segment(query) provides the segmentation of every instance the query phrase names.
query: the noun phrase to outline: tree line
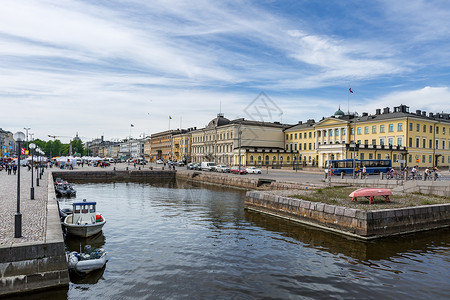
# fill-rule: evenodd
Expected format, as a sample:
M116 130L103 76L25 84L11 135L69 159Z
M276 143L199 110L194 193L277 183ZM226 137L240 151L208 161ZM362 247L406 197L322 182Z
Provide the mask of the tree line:
M36 146L42 149L47 157L64 156L68 156L70 151L70 144L72 144L72 155L80 156L89 155L89 150L83 147L83 143L80 139L74 140L67 144L63 143L58 139L45 141L39 139L35 139L33 142ZM29 149L29 147L25 144L25 148Z

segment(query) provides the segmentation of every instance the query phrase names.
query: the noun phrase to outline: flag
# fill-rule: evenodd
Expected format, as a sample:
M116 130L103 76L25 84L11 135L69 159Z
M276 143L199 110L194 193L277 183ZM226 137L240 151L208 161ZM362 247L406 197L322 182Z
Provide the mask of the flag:
M131 127L134 127L133 123L132 125L131 123Z
M351 88L349 88L349 92L353 94L353 92Z
M170 117L169 115L169 119L172 119L171 115Z

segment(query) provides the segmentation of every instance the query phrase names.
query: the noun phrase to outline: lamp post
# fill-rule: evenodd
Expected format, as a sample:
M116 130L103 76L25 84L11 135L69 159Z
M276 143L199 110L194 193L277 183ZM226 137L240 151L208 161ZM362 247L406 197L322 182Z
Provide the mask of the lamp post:
M16 132L13 136L14 140L18 143L18 152L17 150L18 157L17 190L17 211L15 215L15 238L20 238L22 235L22 216L20 212L20 168L21 148L21 144L25 139L25 135L24 133L19 131L20 132Z
M39 186L39 178L38 174L39 168L39 164L37 164L36 167L37 167L36 172L36 186ZM40 153L40 149L38 146L36 149L37 154L38 153Z
M34 164L34 150L36 147L37 146L33 143L29 144L29 146L31 150L32 155L31 166L31 186L30 195L31 193L30 199L33 200L34 200L34 180L33 176L34 170L33 172Z

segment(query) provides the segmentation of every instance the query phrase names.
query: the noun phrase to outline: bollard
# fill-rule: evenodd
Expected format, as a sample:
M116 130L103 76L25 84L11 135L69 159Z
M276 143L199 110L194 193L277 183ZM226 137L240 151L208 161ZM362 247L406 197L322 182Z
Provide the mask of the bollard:
M425 181L426 181L426 173L424 172L422 176L422 180Z
M358 179L362 179L362 172L359 172L358 175Z
M325 181L327 178L327 173L325 171L324 176Z
M403 177L403 178L406 182L407 178L407 174L408 176L407 172L404 172Z
M384 174L383 172L380 172L380 178L378 179L383 180Z
M341 174L341 179L344 179L345 173L346 172L341 172L340 176Z
M126 167L126 170L128 170L128 167Z
M139 167L138 170L141 170L141 167Z
M116 167L113 167L114 172L116 169Z
M153 167L150 167L150 170L153 170Z

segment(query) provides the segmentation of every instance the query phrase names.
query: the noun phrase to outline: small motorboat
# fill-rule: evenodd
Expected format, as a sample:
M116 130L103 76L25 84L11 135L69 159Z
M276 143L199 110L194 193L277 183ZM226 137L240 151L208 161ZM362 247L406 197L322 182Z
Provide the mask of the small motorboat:
M74 271L78 273L88 273L92 271L100 269L104 267L107 261L107 252L102 248L97 249L90 246L91 245L86 245L83 253L79 253L75 251L73 251L67 254L67 258L69 271Z
M55 190L56 196L61 197L75 197L76 195L76 191L70 184L65 181L63 182L58 182L55 186Z
M73 203L73 213L69 215L65 218L63 223L68 233L78 236L83 237L88 237L99 233L106 222L106 219L100 214L96 213L96 202L86 202L86 198L81 202L77 202Z

